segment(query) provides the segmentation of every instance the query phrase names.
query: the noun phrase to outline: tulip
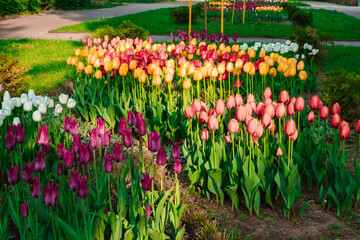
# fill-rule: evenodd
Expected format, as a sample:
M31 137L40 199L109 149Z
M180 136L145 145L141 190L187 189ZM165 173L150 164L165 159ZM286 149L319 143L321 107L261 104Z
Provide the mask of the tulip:
M33 111L32 110L32 102L28 101L26 101L23 106L24 110L27 112Z
M57 156L59 160L62 160L63 158L65 147L64 149L64 144L62 143L58 144L57 145Z
M358 120L355 127L355 131L358 133L360 133L360 120Z
M194 107L188 106L186 106L184 112L186 118L189 119L193 119L195 116L195 112L193 108Z
M150 191L152 187L152 181L154 178L153 176L151 179L148 173L142 173L141 182L142 187L144 191Z
M216 117L217 116L216 112L214 108L210 108L208 112L208 116L210 117L211 116L215 116Z
M336 104L333 104L331 111L332 115L334 115L336 113L340 115L341 113L341 108L339 104L338 103L334 103Z
M276 156L282 156L283 153L281 148L279 146L277 150Z
M57 165L57 174L58 176L62 176L64 174L63 167L63 162L59 162Z
M55 113L56 115L60 115L63 111L63 108L61 104L57 104L55 107Z
M329 116L329 108L327 106L323 106L320 111L319 115L322 120L324 120L328 118Z
M68 95L64 94L60 94L59 97L59 102L64 105L67 104L68 100Z
M295 104L291 103L289 105L288 103L287 110L287 114L290 116L294 116L296 114L295 109Z
M79 175L78 176L79 171L77 170L73 170L75 171L71 171L71 177L69 181L69 186L70 190L74 192L79 190L79 185L78 181Z
M89 194L89 190L87 182L87 176L83 177L79 176L78 180L79 184L78 196L81 198L84 198L88 196Z
M166 163L167 159L166 155L166 151L164 147L160 147L160 150L158 151L156 161L157 165L162 166L164 166Z
M98 132L98 128L94 128L91 132L90 130L90 137L89 146L91 149L95 149L99 148L100 144L100 140Z
M45 167L45 162L44 157L41 152L37 152L37 154L35 160L35 170L39 172L40 172L44 171Z
M236 113L236 117L238 121L243 121L245 120L247 115L246 108L243 106L241 106L237 108Z
M48 131L47 133L49 127L45 125L43 125L39 128L39 132L37 140L37 144L41 145L42 146L49 144L50 139L49 139L48 135Z
M134 123L135 127L138 128L141 121L144 120L143 117L143 113L141 113L137 112Z
M181 172L182 168L181 164L180 159L175 159L175 163L173 169L175 174L179 174Z
M119 133L120 133L124 132L127 127L127 122L126 118L121 118L119 124Z
M41 187L39 182L39 178L37 177L36 176L33 180L33 183L31 195L34 198L39 198L41 195Z
M277 105L276 110L276 115L279 119L284 117L285 115L285 111L286 111L285 107L283 103L281 103Z
M110 139L111 133L110 131L106 131L104 135L103 136L102 138L101 136L101 144L106 147L110 145Z
M287 91L285 90L284 90L280 93L279 97L279 101L284 104L287 105L289 103L290 99L290 97Z
M16 142L19 144L24 143L26 139L25 135L25 131L21 123L15 126L15 134Z
M137 122L137 134L140 136L142 136L146 134L146 130L145 121L144 119L139 119Z
M81 144L81 135L77 134L79 135L76 135L73 137L72 150L74 153L79 153L80 148Z
M100 118L97 119L97 124L96 128L98 129L98 135L100 138L104 136L106 130L105 127L105 121L107 120L103 120Z
M111 173L113 169L112 164L112 156L108 154L107 154L104 160L104 162L103 169L105 173Z
M332 115L331 121L331 125L333 128L337 128L341 121L341 118L339 114L335 113L336 114Z
M264 103L260 102L260 104L259 102L256 108L256 111L255 112L257 116L261 117L264 113L265 107Z
M230 136L226 135L225 134L224 139L226 143L231 143L232 142Z
M125 132L121 133L122 135L123 141L123 145L126 147L131 147L133 144L133 140L132 133L131 129L126 129Z
M234 106L235 108L236 103L235 102L235 97L232 95L231 95L227 98L226 102L226 106L230 111Z
M314 112L312 111L311 110L308 114L308 118L307 116L308 122L314 122L315 118Z
M339 125L339 129L340 137L344 140L348 138L349 138L351 130L349 125L346 121L342 121Z
M236 94L235 97L235 104L238 108L239 107L243 104L243 99L240 94Z
M64 152L63 161L64 164L66 169L70 169L74 167L75 167L76 163L75 157L76 157L75 153L65 150Z
M161 144L160 133L152 132L149 134L148 135L148 148L151 152L155 152L159 151L159 150L161 146Z
M235 119L231 119L228 124L228 131L232 134L234 134L238 132L239 130L239 125L237 120Z
M85 164L89 162L91 158L91 154L90 149L88 145L89 144L84 145L80 144L79 147L79 160L80 162Z
M145 215L148 217L152 216L151 215L151 206L149 203L146 207L145 211Z
M23 204L22 202L21 209L21 215L23 219L24 217L24 219L28 217L28 205L25 201Z
M246 125L247 129L246 127L248 133L251 135L253 135L255 132L258 126L258 122L257 119L250 119L248 123Z
M114 146L113 155L112 155L115 162L121 162L123 158L123 152L121 148L121 144L119 144L116 142L115 141Z
M255 98L253 94L249 93L251 94L248 94L246 101L246 103L255 102Z
M264 90L263 97L265 99L271 99L272 97L272 92L270 88L268 87Z
M72 121L70 116L66 116L64 120L64 131L66 132L70 132L71 124Z
M285 124L285 134L290 137L291 136L295 134L295 131L297 131L295 121L293 119L289 119Z
M215 105L215 110L218 116L219 115L220 115L224 114L225 110L225 104L223 100L222 99L218 99Z
M180 158L180 150L179 145L176 141L174 144L173 142L173 149L171 154L171 158L173 159L177 159Z
M46 113L47 111L46 105L44 103L40 103L39 108L38 106L38 111L42 114Z
M295 133L294 134L290 136L290 140L293 141L295 141L297 139L298 135L298 131L299 130L295 129Z
M303 98L302 97L298 97L296 100L295 105L295 109L296 111L301 112L305 107L305 102Z
M20 119L17 117L16 116L13 120L13 124L15 127L20 124Z
M208 128L213 131L217 130L219 126L219 123L217 118L215 117L217 116L213 116L213 115L209 117L208 122Z
M7 133L5 135L5 144L6 148L8 151L12 151L15 148L16 144L16 137L14 133L13 132L14 127L10 125L8 127Z
M14 185L18 183L19 181L19 169L20 169L19 165L15 165L14 167L9 166L8 174L7 177L9 184Z
M70 98L69 98L67 102L67 108L71 109L75 108L76 104L76 101L74 99Z
M201 124L206 124L208 120L208 115L205 111L201 111L199 115L199 120Z
M262 118L261 122L263 126L267 128L272 122L272 120L269 114L267 113L265 113L262 117Z
M194 99L193 102L193 108L194 112L200 112L201 110L201 101L197 99Z
M79 131L78 130L77 122L79 122L75 119L71 121L70 127L69 129L70 135L74 137L76 135L77 135Z
M29 163L29 162L25 164L23 168L22 179L23 177L24 182L28 183L32 183L33 179L34 163Z
M312 110L316 110L319 109L320 100L318 96L316 95L314 96L312 96L310 100L310 107Z
M207 129L206 128L202 128L204 129L201 131L201 138L203 141L207 141L209 137L209 133Z
M129 126L133 126L135 123L135 116L133 112L134 111L128 111L128 124Z

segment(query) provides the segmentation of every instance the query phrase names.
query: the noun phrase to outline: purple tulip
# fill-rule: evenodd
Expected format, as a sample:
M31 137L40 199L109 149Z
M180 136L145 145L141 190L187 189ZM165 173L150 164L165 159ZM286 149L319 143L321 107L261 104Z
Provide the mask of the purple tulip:
M126 118L122 118L120 119L119 128L119 132L120 134L124 132L127 128L127 122Z
M79 187L78 178L79 180L79 174L78 176L79 171L77 170L71 172L71 177L69 181L69 186L70 190L76 192L74 191L78 191Z
M28 212L29 214L28 209L28 204L25 202L23 202L21 206L21 215L23 219L24 217L24 219L28 217Z
M44 157L48 155L49 153L50 155L51 149L49 142L48 144L42 146L41 148L41 152Z
M70 127L69 131L71 136L73 136L73 137L78 134L78 131L79 133L77 122L79 122L75 119L71 121Z
M19 169L20 169L19 165L15 165L14 167L9 166L8 174L7 177L9 184L14 185L18 183L19 181Z
M145 214L148 218L149 217L151 216L151 206L149 203L146 207Z
M123 144L125 147L129 147L133 145L133 141L132 132L131 130L126 128L126 129L122 134L123 140Z
M176 141L174 144L173 142L173 149L171 154L171 158L174 159L179 159L180 157L180 150L179 145Z
M79 151L81 143L81 135L77 134L78 135L73 135L72 151L75 153L79 153Z
M6 148L8 151L12 151L15 148L16 144L16 138L14 132L14 127L12 125L8 125L7 133L5 135L5 142Z
M87 182L87 178L86 175L84 178L80 177L79 178L79 186L78 195L80 198L84 198L88 196L89 194L89 190Z
M135 116L133 112L134 111L129 110L131 111L128 111L128 122L127 122L129 126L133 126L135 123Z
M39 198L41 195L41 189L38 177L35 177L33 181L32 191L31 196L34 198Z
M66 116L64 122L64 131L66 132L70 132L71 122L71 118L70 116Z
M59 194L58 192L58 188L55 187L53 183L49 183L48 185L44 186L44 201L45 205L50 206L51 206L55 205L56 201L56 197L57 198Z
M156 161L157 165L162 166L164 166L165 165L167 160L166 155L166 151L164 147L160 147L160 149L157 154L157 158Z
M110 145L110 139L111 133L110 131L106 131L102 137L101 138L101 144L106 147Z
M44 171L45 167L45 162L44 157L41 152L37 152L36 158L35 161L35 170L39 172L40 172Z
M60 161L57 165L57 174L58 176L62 176L64 173L63 166L63 162Z
M20 144L26 141L25 131L21 123L20 123L16 126L15 127L15 135L16 141L19 145Z
M71 152L67 150L65 150L63 160L64 165L66 169L70 169L74 167L75 167L76 163L75 158L75 153Z
M112 164L112 156L108 154L107 155L104 160L104 162L103 169L105 173L111 173L113 169Z
M62 160L63 158L65 147L64 149L64 144L62 143L58 144L57 145L57 156L59 160Z
M173 168L174 172L174 173L179 174L181 172L182 168L180 161L180 159L175 159L175 163Z
M103 120L100 118L97 119L97 124L96 128L98 129L98 133L99 137L103 137L105 133L106 129L105 131L105 120Z
M98 128L94 128L91 132L90 130L90 137L89 146L91 149L95 149L99 148L100 144L100 140L98 132Z
M88 144L84 145L80 145L79 154L79 160L80 162L85 164L89 162L91 157L91 154Z
M28 183L32 183L33 179L34 163L26 163L23 168L22 179L23 177L24 182Z
M121 162L123 158L123 152L121 148L121 144L120 144L116 142L115 141L114 146L113 155L112 155L115 162Z
M39 134L37 140L37 144L42 145L40 146L46 145L48 144L50 139L49 140L48 133L48 126L44 125L42 125L39 129Z
M143 113L140 113L138 111L135 119L134 122L135 127L138 128L139 124L141 120L145 120L143 118Z
M159 151L161 145L160 140L160 133L152 132L150 133L152 134L148 134L148 149L153 152L155 152Z
M144 191L150 191L152 187L152 181L154 178L155 177L151 178L150 177L148 173L142 173L141 184Z
M137 134L140 136L142 136L146 134L146 130L145 121L144 119L139 119L137 122Z

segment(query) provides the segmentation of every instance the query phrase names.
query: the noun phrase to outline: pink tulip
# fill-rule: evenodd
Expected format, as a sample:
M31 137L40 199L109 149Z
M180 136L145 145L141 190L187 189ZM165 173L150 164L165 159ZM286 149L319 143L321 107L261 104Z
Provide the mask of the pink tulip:
M281 103L277 105L276 110L276 115L278 118L282 118L285 117L286 110L284 105L285 104Z
M249 93L251 94L248 94L246 101L246 103L255 102L255 98L253 94Z
M289 119L285 124L285 134L290 137L290 136L294 135L296 130L297 130L296 127L295 121L293 119Z
M298 132L296 128L295 131L295 132L291 137L290 135L290 140L293 141L295 141L296 140L298 136Z
M277 156L282 156L283 153L281 148L279 146L276 153Z
M244 121L247 115L246 108L243 106L241 106L237 108L236 113L236 117L238 121Z
M239 130L239 124L237 120L235 119L231 119L228 124L228 131L232 134L237 133Z
M226 143L231 143L232 142L230 136L226 135L224 137Z
M314 96L312 96L310 100L310 108L313 110L317 110L319 108L319 104L320 100L318 96L316 95Z
M201 101L201 111L209 112L208 111L208 109L206 104L204 103L206 102Z
M184 111L185 115L186 118L189 119L193 119L195 117L195 113L194 109L190 106L186 106Z
M258 124L253 136L258 139L259 138L263 135L263 130L264 132L263 126L260 124Z
M295 105L295 109L296 111L301 112L305 107L305 102L303 98L302 97L298 97L296 100Z
M265 99L271 99L272 97L272 92L270 88L268 87L264 90L263 97Z
M266 106L272 104L272 102L273 102L271 98L268 98L264 100L264 105Z
M226 106L229 110L236 106L235 97L232 95L230 95L227 99L226 104Z
M263 116L265 110L265 106L264 103L260 102L261 103L258 103L256 110L256 115L259 117Z
M264 113L270 114L269 115L272 119L275 115L275 109L274 105L270 104L266 106L265 109Z
M236 94L235 97L235 103L237 107L241 106L243 103L243 99L240 94Z
M218 118L217 120L216 116L213 116L213 115L209 117L208 122L208 126L209 130L210 130L214 131L218 129L219 125Z
M206 124L208 120L208 115L205 111L201 111L199 115L199 120L201 124Z
M285 90L284 90L280 93L279 97L279 101L284 104L287 105L289 103L290 99L290 97L287 91Z
M207 129L206 128L202 128L204 129L201 131L201 138L203 141L207 141L209 137L209 133Z
M200 112L201 110L201 101L197 99L194 99L193 102L193 108L195 112Z
M295 104L291 103L289 105L288 103L287 110L287 114L290 116L294 116L296 114L295 109Z
M331 125L333 128L337 128L341 121L341 118L339 114L336 113L332 116L331 121Z
M327 106L323 106L320 110L320 111L319 115L322 120L324 120L328 118L329 116L329 108Z
M215 105L215 110L218 116L219 115L220 115L224 114L225 110L225 104L223 100L222 99L218 99Z
M335 113L336 113L340 115L341 113L341 108L339 104L338 103L334 103L336 104L333 104L331 112L333 116Z
M311 110L308 114L307 120L309 121L307 122L314 122L315 118L314 112L312 111Z
M358 133L360 133L360 120L358 120L355 127L355 131Z
M253 109L250 103L246 103L245 105L246 113L247 115L251 116L253 112Z
M247 124L247 132L251 135L253 135L255 132L258 125L257 120L258 119L254 119L254 118L250 120L249 121Z
M263 126L267 128L272 122L272 120L269 114L267 113L266 113L262 116L262 120L261 122Z

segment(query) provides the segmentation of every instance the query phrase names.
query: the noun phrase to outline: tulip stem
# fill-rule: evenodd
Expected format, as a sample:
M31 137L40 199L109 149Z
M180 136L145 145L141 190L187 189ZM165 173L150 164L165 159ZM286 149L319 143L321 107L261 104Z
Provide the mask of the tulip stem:
M216 157L215 141L215 134L213 130L212 132L212 139L213 145L214 159L214 166L211 167L216 168L217 168Z
M83 215L84 217L83 218L85 229L86 239L90 239L88 237L87 225L86 222L86 218L84 204L84 200L82 197L82 201Z
M170 108L170 112L172 109L172 98L171 87L172 89L171 83L168 83L169 96Z
M288 150L288 164L290 169L291 167L291 161L290 157L291 145L291 140L289 136Z
M10 151L11 158L12 166L14 166L13 157L13 150Z
M110 172L108 175L108 188L109 202L109 206L110 208L109 207L110 213L112 211L111 200L111 192L110 177Z
M98 186L97 178L97 174L96 161L97 161L96 158L95 153L96 155L95 150L96 149L93 149L93 153L94 165L94 172L95 170L94 176L96 185L97 191L99 191Z
M161 166L161 175L160 173L161 179L161 192L163 192L163 180L164 166Z
M78 216L77 211L76 195L75 191L74 190L73 194L73 198L75 207L76 221L77 227L79 228Z
M232 142L232 147L233 157L235 160L235 156L234 143L234 134L231 134Z
M342 157L343 161L345 161L345 138L343 141Z
M36 239L38 239L38 198L34 199L36 200L36 220L35 224L36 232Z
M56 234L54 220L53 221L52 207L50 206L51 219L52 221L53 229L54 239L56 239Z

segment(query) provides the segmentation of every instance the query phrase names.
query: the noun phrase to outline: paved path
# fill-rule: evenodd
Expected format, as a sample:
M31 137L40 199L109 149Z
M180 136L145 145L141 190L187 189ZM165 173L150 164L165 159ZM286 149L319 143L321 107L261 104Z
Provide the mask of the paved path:
M168 2L148 4L141 4L133 3L106 9L68 11L47 11L46 13L42 14L23 16L13 16L4 18L0 18L0 39L20 39L24 38L37 39L50 39L79 40L88 34L84 33L49 33L49 31L60 27L80 23L86 21L122 16L150 10L180 6L181 2L177 0L177 2ZM331 10L337 10L356 17L360 18L360 7L352 7L323 2L307 1L308 4L310 4L312 8L321 8ZM284 41L284 39L275 39L255 37L245 37L238 40L243 42L256 41L267 42ZM336 41L335 44L337 45L356 46L360 47L360 41ZM161 42L170 41L169 36L150 35L154 41ZM183 1L183 5L188 5L188 1ZM199 0L194 0L194 4L198 2Z

